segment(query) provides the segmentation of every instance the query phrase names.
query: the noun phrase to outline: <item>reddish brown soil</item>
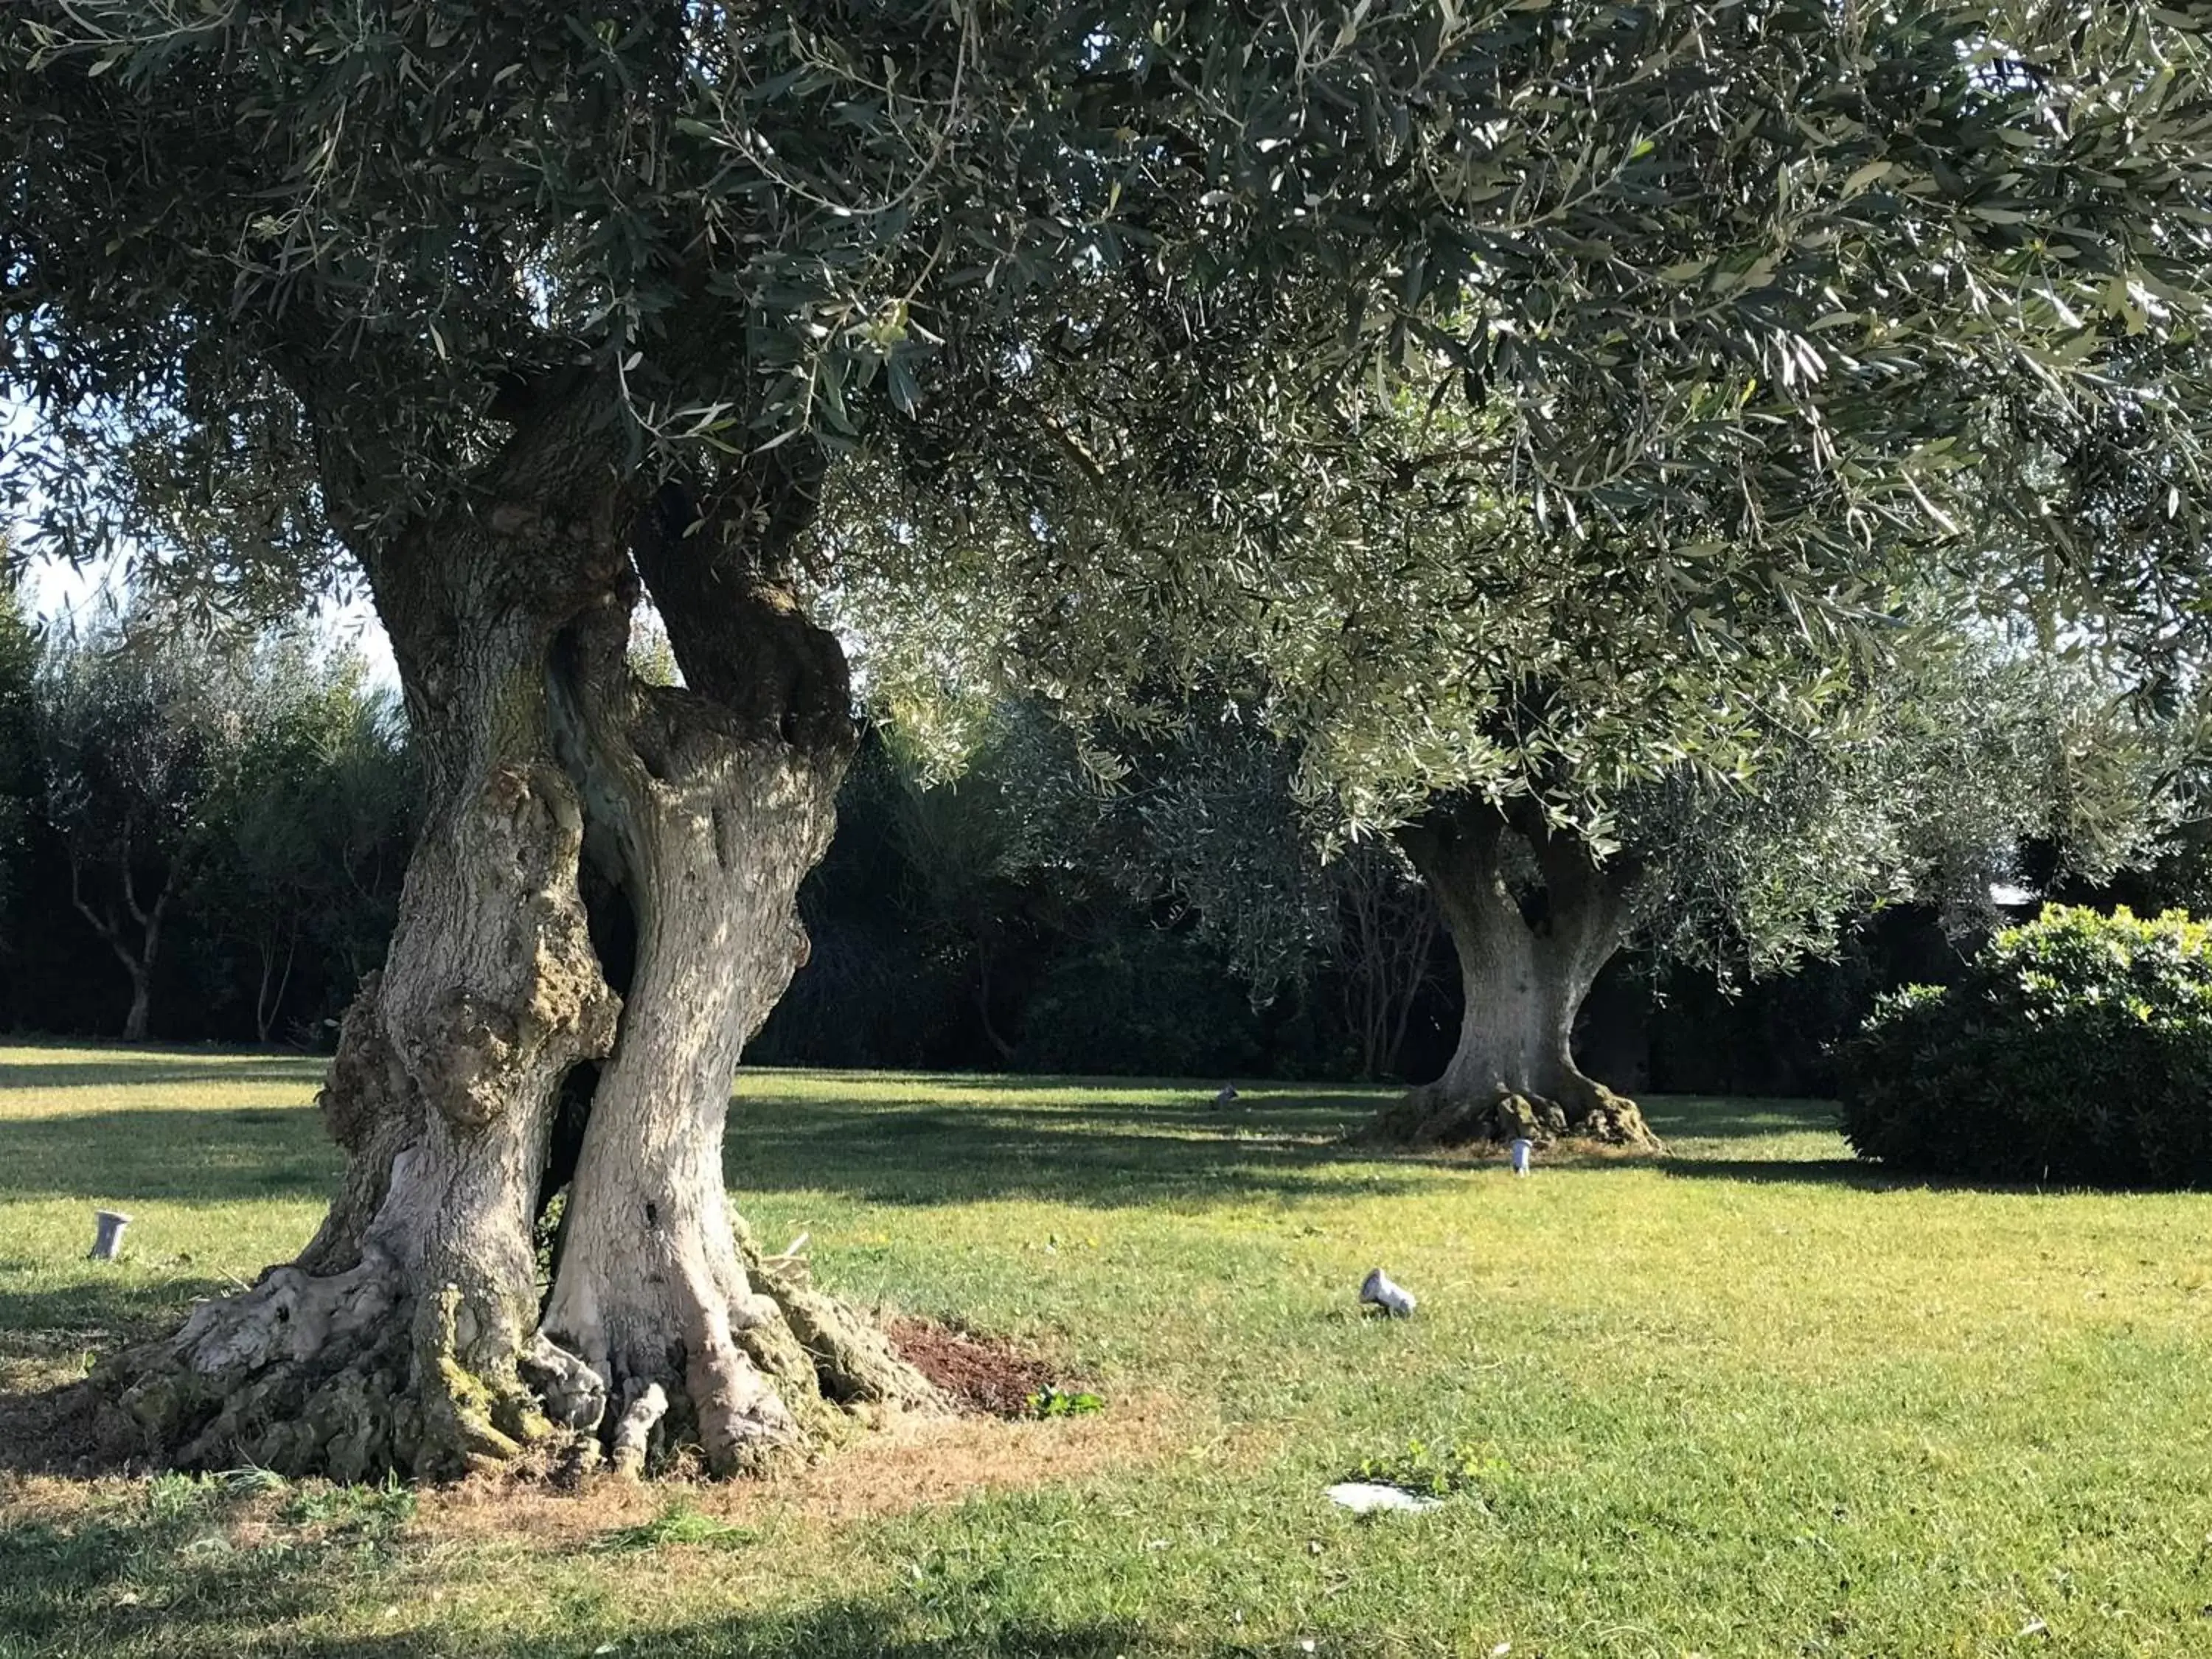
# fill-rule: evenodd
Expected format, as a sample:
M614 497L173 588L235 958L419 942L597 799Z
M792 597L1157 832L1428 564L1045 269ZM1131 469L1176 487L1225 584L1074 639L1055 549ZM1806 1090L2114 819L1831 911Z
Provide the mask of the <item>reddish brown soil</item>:
M1054 1372L1044 1362L996 1339L979 1338L921 1318L902 1317L890 1322L887 1331L898 1353L969 1413L1014 1419L1030 1415L1030 1398L1055 1382Z

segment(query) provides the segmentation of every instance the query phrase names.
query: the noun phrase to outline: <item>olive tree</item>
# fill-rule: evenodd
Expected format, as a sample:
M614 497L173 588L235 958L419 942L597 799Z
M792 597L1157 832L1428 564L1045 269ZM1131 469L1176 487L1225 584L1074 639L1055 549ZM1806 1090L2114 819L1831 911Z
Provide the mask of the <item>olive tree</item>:
M185 591L271 598L360 574L392 638L425 781L424 821L386 967L351 1009L322 1103L347 1165L325 1224L295 1261L100 1372L112 1424L170 1456L291 1468L450 1470L549 1443L632 1467L653 1447L696 1441L715 1468L750 1467L829 1425L831 1404L921 1401L927 1391L866 1327L740 1242L720 1160L731 1068L805 952L792 893L823 848L853 734L842 653L800 608L801 577L885 576L942 593L927 562L812 536L822 495L859 453L893 456L900 489L1020 484L1034 457L1095 471L1100 418L1166 474L1279 446L1288 429L1428 353L1487 404L1558 511L1668 510L1739 526L1726 556L1758 566L1793 538L1844 559L1870 521L1936 522L1944 473L2002 458L1979 435L2001 412L2081 463L2148 438L2194 453L2200 400L2169 395L2169 360L2117 361L2107 317L2160 344L2196 326L2206 276L2196 24L2154 7L1929 6L1330 3L726 6L626 0L559 19L511 0L309 0L280 8L187 0L23 0L0 19L0 381L33 412L4 474L51 545L80 554L121 542ZM1218 539L1187 539L1153 580L1176 592L1281 583L1267 524L1227 502ZM1027 640L1054 630L1087 683L1116 678L1123 656L1046 556L1013 572ZM663 616L682 685L643 684L623 652L641 593ZM533 1227L565 1186L550 1291L537 1292ZM596 945L579 872L588 866L628 913Z
M194 882L219 836L214 805L236 769L240 732L210 695L210 653L204 641L129 627L132 618L111 615L86 634L60 634L49 643L40 670L38 696L39 814L58 842L67 866L70 904L123 969L131 993L119 1034L128 1042L148 1036L153 984L173 907Z
M1100 689L1065 672L1057 640L1013 625L1005 565L1030 557L1044 531L1019 519L967 536L931 518L901 525L896 539L943 554L975 583L963 615L995 617L963 659L928 609L871 593L884 701L956 749L978 689L1058 679L1066 714L1122 761L1157 725L1178 734L1158 752L1236 757L1139 792L1153 855L1248 957L1290 960L1309 947L1320 886L1304 873L1301 838L1330 854L1393 841L1434 897L1460 959L1463 1023L1445 1074L1385 1116L1384 1128L1417 1141L1564 1133L1656 1145L1635 1106L1585 1075L1571 1050L1577 1015L1601 969L1632 941L1732 975L1770 971L1832 947L1842 920L1891 900L1972 901L2033 841L2095 878L2148 852L2170 812L2173 769L2195 727L2147 711L2128 663L2092 643L2130 637L2117 614L2074 612L2081 638L2067 651L2038 639L2022 588L1984 579L2015 566L2016 550L1964 539L1944 553L1885 537L1849 572L1771 563L1761 580L1646 539L1650 528L1622 522L1563 535L1462 419L1373 411L1332 466L1365 482L1274 519L1290 581L1160 596L1136 615L1115 612L1127 678ZM1121 472L1100 558L1147 571L1203 517L1181 483L1131 484ZM1251 495L1292 500L1297 459L1280 452L1233 483ZM1224 684L1242 686L1237 720L1212 714ZM1063 494L1054 532L1088 534Z

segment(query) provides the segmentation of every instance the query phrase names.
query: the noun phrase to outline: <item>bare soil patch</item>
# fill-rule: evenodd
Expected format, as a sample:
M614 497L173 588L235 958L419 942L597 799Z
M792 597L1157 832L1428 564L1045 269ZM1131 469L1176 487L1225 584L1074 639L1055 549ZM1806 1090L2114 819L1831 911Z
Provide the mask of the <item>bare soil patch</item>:
M1000 1339L981 1337L922 1318L904 1316L890 1322L886 1330L896 1351L968 1413L1018 1419L1031 1414L1031 1399L1058 1380L1051 1365Z
M0 1470L23 1474L72 1475L83 1478L126 1472L132 1462L123 1451L100 1440L92 1395L80 1381L14 1389L0 1382Z

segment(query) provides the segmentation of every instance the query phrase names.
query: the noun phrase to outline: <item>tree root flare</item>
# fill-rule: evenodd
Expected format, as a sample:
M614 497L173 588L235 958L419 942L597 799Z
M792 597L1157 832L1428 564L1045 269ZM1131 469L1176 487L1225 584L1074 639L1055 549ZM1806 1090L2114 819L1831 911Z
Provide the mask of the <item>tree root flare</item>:
M1576 1087L1565 1100L1505 1091L1458 1096L1434 1085L1413 1090L1382 1110L1361 1138L1376 1143L1415 1149L1506 1144L1522 1138L1541 1146L1568 1139L1657 1156L1665 1149L1633 1102L1594 1082Z
M950 1411L951 1403L862 1314L805 1282L804 1262L761 1257L740 1227L738 1239L752 1287L736 1301L722 1341L684 1345L680 1374L611 1379L540 1331L532 1333L509 1365L465 1363L458 1333L471 1323L459 1291L451 1285L418 1301L390 1261L373 1254L346 1272L318 1277L293 1266L275 1270L253 1289L200 1304L174 1334L111 1356L88 1379L83 1397L103 1456L204 1469L253 1465L289 1476L320 1474L345 1482L375 1479L392 1471L434 1480L498 1470L576 1482L603 1464L628 1477L677 1459L693 1443L715 1474L765 1474L841 1442L885 1407L921 1413Z

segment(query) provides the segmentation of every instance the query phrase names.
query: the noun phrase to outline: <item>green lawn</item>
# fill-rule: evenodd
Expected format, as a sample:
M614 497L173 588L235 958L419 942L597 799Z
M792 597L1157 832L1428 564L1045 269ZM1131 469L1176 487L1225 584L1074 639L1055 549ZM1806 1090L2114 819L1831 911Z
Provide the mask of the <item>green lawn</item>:
M743 1080L727 1164L732 1189L764 1236L810 1232L817 1275L836 1289L1019 1337L1109 1398L1101 1417L905 1430L769 1487L404 1494L226 1479L76 1481L0 1474L0 1655L888 1655L1399 1654L1850 1656L2212 1654L2212 1197L2027 1194L1892 1186L1854 1169L1817 1106L1674 1099L1646 1103L1672 1158L1541 1167L1524 1182L1491 1164L1381 1158L1335 1144L1376 1097L1351 1089L1249 1088L1239 1112L1215 1115L1207 1085L762 1072ZM28 1388L73 1372L88 1352L295 1249L313 1227L332 1159L309 1109L316 1066L270 1056L38 1048L0 1049L0 1387ZM1476 1486L1430 1515L1358 1520L1323 1500L1322 1486L1413 1438L1476 1450ZM1352 1292L1378 1263L1423 1298L1411 1322L1358 1318ZM136 1217L121 1265L83 1261L95 1202Z

